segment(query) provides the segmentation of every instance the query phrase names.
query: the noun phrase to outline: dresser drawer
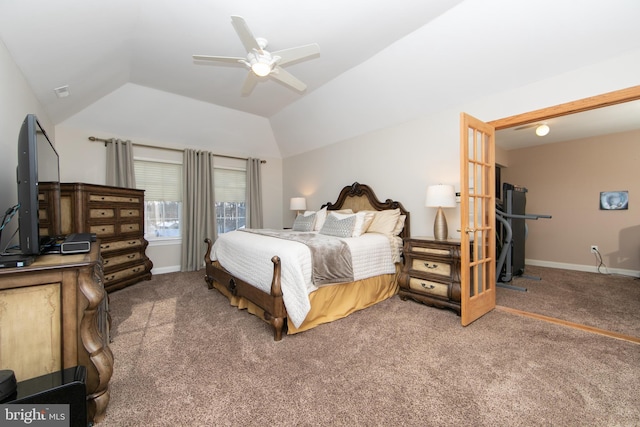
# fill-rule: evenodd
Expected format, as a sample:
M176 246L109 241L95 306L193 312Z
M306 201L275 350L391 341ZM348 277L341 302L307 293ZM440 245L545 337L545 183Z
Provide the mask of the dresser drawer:
M142 229L141 228L139 223L127 223L119 225L119 229L120 233L126 234L127 233L131 233L138 232Z
M115 233L115 225L113 224L103 224L101 225L91 225L89 229L91 233L95 233L97 237L102 237L113 236Z
M449 263L430 260L416 259L414 258L411 263L411 269L415 271L438 275L446 277L451 277L451 266Z
M120 218L138 218L142 215L140 215L140 210L138 209L120 209Z
M115 211L114 209L104 208L93 208L95 209L90 209L89 215L90 219L97 219L106 218L110 219L115 217Z
M118 255L111 257L107 256L103 257L103 266L106 270L110 268L115 267L119 265L138 260L143 258L139 252L133 252L131 253Z
M439 296L444 298L448 297L449 284L436 282L422 279L418 278L411 277L409 280L409 288L417 292L433 295Z
M108 242L103 242L100 244L101 252L102 254L114 251L127 249L144 246L143 245L142 239L137 238L135 239L129 239L120 241Z
M104 275L105 287L113 282L126 279L140 274L145 273L145 265L143 264L138 265L121 270L115 271Z
M120 203L131 203L136 204L141 202L140 198L133 196L132 197L128 196L122 196L99 194L89 194L89 202L97 202Z

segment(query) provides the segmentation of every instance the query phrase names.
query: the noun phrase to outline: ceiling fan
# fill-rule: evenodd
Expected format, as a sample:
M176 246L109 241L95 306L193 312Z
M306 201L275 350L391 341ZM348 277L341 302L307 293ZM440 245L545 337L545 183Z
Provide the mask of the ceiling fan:
M193 55L193 59L200 60L234 63L246 66L249 70L242 88L242 96L249 95L262 77L271 77L301 92L306 89L307 85L281 67L287 64L303 60L320 54L319 47L317 43L271 52L265 50L268 43L266 39L254 37L243 17L237 16L231 16L232 24L247 52L246 57L234 57L199 55Z

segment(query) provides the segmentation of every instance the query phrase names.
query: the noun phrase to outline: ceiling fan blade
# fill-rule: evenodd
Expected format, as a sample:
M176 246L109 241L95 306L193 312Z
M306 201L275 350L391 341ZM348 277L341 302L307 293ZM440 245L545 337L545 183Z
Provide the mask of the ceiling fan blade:
M269 76L301 92L305 90L307 86L301 81L288 72L282 68L278 66L276 66Z
M243 18L239 16L231 16L233 26L247 52L250 52L254 50L262 51L262 49Z
M245 59L246 58L236 57L215 56L203 55L193 55L193 59L196 60L214 61L232 63L238 63L242 64L242 63Z
M297 61L303 60L316 55L320 55L320 49L318 44L315 43L307 45L276 51L271 53L273 57L277 56L281 58L278 62L278 65L284 65L292 62Z
M242 96L248 96L252 92L259 80L259 78L252 72L248 72L241 91Z

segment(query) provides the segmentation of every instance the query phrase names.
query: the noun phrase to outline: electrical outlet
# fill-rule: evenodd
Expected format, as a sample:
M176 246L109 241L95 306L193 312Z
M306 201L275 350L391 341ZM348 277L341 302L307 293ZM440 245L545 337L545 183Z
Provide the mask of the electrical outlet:
M598 251L598 246L596 245L591 245L590 248L590 252L593 253L597 253Z

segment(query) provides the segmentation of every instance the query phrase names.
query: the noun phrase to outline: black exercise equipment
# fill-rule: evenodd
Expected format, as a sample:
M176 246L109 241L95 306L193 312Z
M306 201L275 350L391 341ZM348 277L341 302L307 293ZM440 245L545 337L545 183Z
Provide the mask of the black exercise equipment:
M525 266L525 241L527 237L528 230L525 220L536 220L542 218L551 218L551 215L525 214L527 188L506 183L504 183L503 187L504 203L496 203L496 237L500 239L501 249L497 261L496 271L497 277L497 286L520 291L527 291L527 289L509 284L516 275L530 279L541 280L537 277L523 275Z

